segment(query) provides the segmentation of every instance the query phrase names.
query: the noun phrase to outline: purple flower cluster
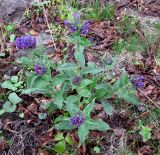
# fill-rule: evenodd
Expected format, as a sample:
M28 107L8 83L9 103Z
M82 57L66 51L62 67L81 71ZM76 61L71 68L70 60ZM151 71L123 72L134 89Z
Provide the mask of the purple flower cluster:
M80 127L83 122L84 122L85 118L79 111L77 114L77 115L70 118L70 124L71 126L75 126Z
M74 13L73 16L73 22L66 20L64 20L64 25L68 27L72 32L76 32L78 29L78 24L80 21L80 14L76 13ZM88 33L90 26L90 22L89 21L85 21L82 27L81 28L81 33L82 35L86 35Z
M75 24L71 23L67 20L65 20L64 23L65 27L66 26L73 32L77 31L77 28Z
M144 79L145 81L144 76L138 75L134 76L131 80L131 81L136 88L143 88L144 86Z
M35 73L39 75L44 75L46 72L46 67L43 65L39 64L35 64L34 69Z
M29 48L36 47L36 38L30 35L26 36L24 36L20 37L15 40L16 47L20 49L25 49Z
M90 26L90 22L88 21L86 21L82 27L81 29L81 33L82 35L86 35L88 33Z

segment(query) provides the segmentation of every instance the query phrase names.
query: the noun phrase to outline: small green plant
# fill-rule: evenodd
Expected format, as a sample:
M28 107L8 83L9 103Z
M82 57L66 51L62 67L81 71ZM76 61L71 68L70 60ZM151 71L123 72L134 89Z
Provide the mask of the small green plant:
M67 134L69 135L64 136L64 134L59 132L59 133L56 134L54 138L54 140L56 143L54 146L54 148L55 152L59 153L63 153L67 152L67 147L68 145L71 146L74 144L73 137L72 139L71 135Z
M135 35L131 35L129 36L125 39L119 39L119 40L115 42L113 47L114 51L118 54L122 52L124 50L133 52L136 51L142 52L145 51L145 50L147 46L145 42L146 41L142 41L139 36L134 34Z
M97 146L96 145L93 149L93 150L96 154L100 153L100 148Z
M16 37L15 33L14 35L16 27L14 24L9 24L5 26L4 29L3 36L4 38L8 37L10 42L12 43L12 41L13 43Z
M109 3L108 3L103 6L100 4L99 0L94 1L96 2L91 2L91 4L89 4L89 6L85 9L84 10L85 14L86 14L85 18L89 19L100 20L108 20L113 18L115 14L115 8L113 4Z
M16 31L15 30L15 25L14 24L10 24L6 26L5 25L5 30L7 33L12 32Z
M50 25L50 29L53 31L54 37L56 41L65 40L66 38L66 33L65 35L66 31L61 25L57 25L52 23Z
M38 1L38 2L33 1L32 6L35 7L34 12L34 13L38 15L43 13L44 9L44 7L51 5L51 1L47 0L45 0L42 2Z
M152 138L151 135L151 128L150 128L146 126L142 125L141 121L140 124L140 128L141 128L139 133L142 137L144 142L145 142L151 139Z
M19 81L17 76L12 76L10 80L8 80L4 81L1 85L2 88L10 90L8 93L8 99L3 105L3 109L0 110L0 113L1 115L6 112L12 113L13 112L16 110L16 105L22 101L22 99L16 94L22 90L23 86L22 87L23 81Z
M131 16L125 16L118 22L117 27L117 29L119 33L124 33L125 35L132 34L138 26L138 21L135 17Z

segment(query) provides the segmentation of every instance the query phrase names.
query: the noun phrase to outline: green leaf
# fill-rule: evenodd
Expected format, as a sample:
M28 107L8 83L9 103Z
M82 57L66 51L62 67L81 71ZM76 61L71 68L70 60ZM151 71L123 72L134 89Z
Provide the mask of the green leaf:
M88 40L88 39L84 37L80 37L79 40L79 45L81 46L88 47L86 46L91 46L93 44L89 41L91 40Z
M76 52L75 51L74 56L78 64L82 66L85 66L85 58L83 52Z
M144 104L139 101L138 100L135 94L130 92L128 92L124 90L121 92L120 91L119 97L122 98L128 102L134 105L141 105Z
M126 88L129 83L129 79L126 74L125 71L123 71L119 79L120 80L118 80L114 83L113 87L112 87L114 91L119 91L121 89Z
M23 83L23 81L20 81L14 84L15 89L16 88L22 85Z
M30 76L28 80L28 84L30 88L37 88L41 89L48 88L49 83L50 82L46 81L47 80L42 77L38 75L33 75L31 76Z
M37 88L31 88L23 90L22 91L21 95L22 94L42 94L51 93L49 92L45 89L41 88L43 89Z
M85 124L82 124L78 129L79 145L79 147L84 143L87 136L89 132L89 131Z
M55 124L63 120L63 115L60 115L54 119L54 124Z
M90 74L94 75L99 73L103 71L105 71L105 69L100 67L98 67L92 62L88 62L88 67L86 67L82 70L81 74L83 75L86 74Z
M57 153L64 153L66 149L66 147L65 140L64 140L62 141L61 141L55 144L54 149Z
M83 88L92 83L93 83L93 81L88 79L83 79L80 84L80 87Z
M140 132L139 133L142 137L144 142L145 142L150 139L151 139L152 135L151 137L151 128L150 128L143 126L142 127L142 128Z
M15 92L11 92L13 93L9 94L8 98L10 102L16 105L17 104L21 102L22 100Z
M54 96L52 96L55 106L56 104L58 108L61 109L62 109L63 101L64 101L63 97L63 93L62 95L61 91L57 91Z
M88 89L84 88L86 89L82 89L78 90L78 94L83 97L90 97L91 95L91 93Z
M95 130L104 131L110 129L109 125L108 124L101 120L94 120L88 119L85 121L85 125L86 124L88 129L91 130Z
M5 102L3 105L3 110L6 112L12 113L13 112L16 110L16 105L14 103L13 105L9 102Z
M96 91L95 94L92 95L92 98L100 99L104 97L107 98L111 98L114 94L114 93L111 86L103 83L104 84L100 84L95 87Z
M12 76L11 79L12 84L13 83L17 83L18 81L18 77L16 76Z
M67 135L65 138L65 140L68 144L73 145L74 144L73 137L72 139L71 135Z
M66 100L72 103L75 103L79 101L80 100L78 96L72 95L71 95L67 97Z
M93 150L94 152L98 154L99 152L100 154L100 148L97 146L95 146Z
M83 69L81 74L83 75L87 74L91 74L94 75L102 72L103 71L105 70L102 68L94 67L96 68L92 68L86 67L88 68Z
M75 105L74 103L67 101L65 101L66 107L66 109L72 117L73 116L75 115L80 111L78 105Z
M54 126L56 127L55 128L59 130L71 130L75 128L77 127L75 127L70 125L70 121L68 120L63 120Z
M25 118L23 117L25 116L23 112L19 114L20 119L21 118Z
M63 133L59 133L61 132L57 133L55 137L54 136L54 141L59 141L64 140L64 138Z
M91 100L93 101L90 103L84 108L83 113L86 117L90 117L90 114L91 112L94 108L94 104L95 100Z
M74 63L66 63L62 64L59 68L59 70L71 70L77 68L77 65Z
M65 75L56 75L53 79L51 85L53 85L53 87L57 86L58 85L62 85L63 82L67 79Z
M18 89L16 88L15 88L13 84L12 84L10 80L8 80L4 81L1 85L1 87L6 89L10 89L14 91Z
M5 113L5 110L4 109L0 109L0 116Z
M112 115L113 109L112 105L110 103L102 102L103 108L106 113L106 114L111 115Z
M16 35L15 34L11 34L9 37L10 39L10 43L14 42L14 41L16 37Z
M46 118L47 116L47 114L45 113L39 113L38 116L38 118L42 120Z

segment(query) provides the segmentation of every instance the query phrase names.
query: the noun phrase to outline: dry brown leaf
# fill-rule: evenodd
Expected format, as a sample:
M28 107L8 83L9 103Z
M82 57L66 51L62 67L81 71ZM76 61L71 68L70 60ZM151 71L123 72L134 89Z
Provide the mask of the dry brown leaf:
M113 129L114 132L116 136L120 137L123 136L126 130L127 129L120 128L116 128L118 129Z
M35 31L32 29L33 30L29 30L29 33L34 36L38 36L39 34L39 33Z
M31 103L27 108L28 111L34 114L38 114L38 108L36 104L35 103Z

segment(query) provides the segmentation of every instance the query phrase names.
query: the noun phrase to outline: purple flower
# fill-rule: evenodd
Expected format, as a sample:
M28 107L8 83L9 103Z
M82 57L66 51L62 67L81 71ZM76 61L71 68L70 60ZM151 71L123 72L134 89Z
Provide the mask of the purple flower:
M66 26L73 32L77 31L77 26L76 28L75 24L71 23L67 20L64 20L64 25Z
M79 85L82 79L80 76L76 76L72 79L72 83L75 85Z
M64 20L64 24L65 26L69 26L70 24L71 23L67 20Z
M34 69L35 73L39 75L44 75L46 72L46 67L44 65L36 64L35 63Z
M70 118L70 124L71 126L75 126L80 127L83 122L84 122L85 118L79 111L77 114L77 115Z
M70 24L69 27L69 29L73 32L77 31L77 27L73 24Z
M81 33L82 35L86 35L88 33L90 26L90 22L88 21L86 21L82 27L81 29Z
M20 49L25 49L33 47L36 47L36 38L30 35L26 36L24 36L20 37L15 40L16 47Z
M144 86L144 80L145 80L144 76L139 75L135 75L131 80L131 81L136 88L143 88Z

